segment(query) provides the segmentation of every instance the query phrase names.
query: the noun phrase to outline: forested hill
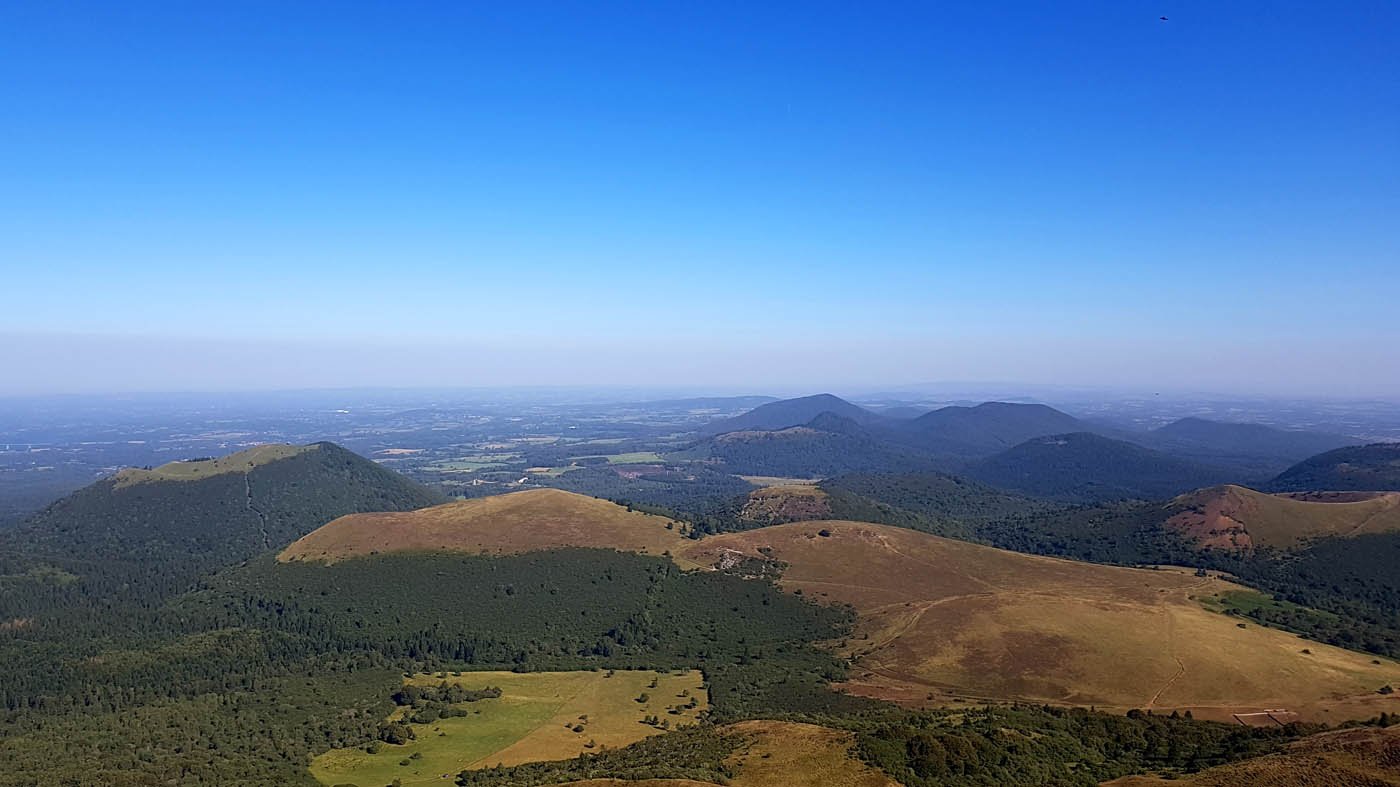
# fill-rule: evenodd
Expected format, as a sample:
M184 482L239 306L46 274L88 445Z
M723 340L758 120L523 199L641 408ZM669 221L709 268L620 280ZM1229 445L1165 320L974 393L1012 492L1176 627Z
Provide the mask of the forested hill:
M14 534L12 544L26 553L73 557L196 561L205 564L228 564L290 542L338 516L356 512L409 510L444 502L441 495L334 444L325 442L297 448L288 447L265 461L244 451L226 458L165 465L155 470L126 470L84 488L32 515ZM181 464L192 468L181 474Z
M1331 491L1400 491L1400 443L1378 443L1362 446L1341 448L1314 456L1295 465L1282 473L1270 482L1265 490L1279 492L1326 490Z
M38 618L53 625L66 625L61 610L84 610L98 622L102 613L90 604L94 599L141 605L184 591L197 576L285 545L339 516L358 512L408 510L444 502L439 494L334 444L324 442L301 447L263 446L223 458L166 464L153 470L127 469L58 500L0 537L0 575L13 578L0 596L0 620Z
M1064 433L1094 431L1090 425L1047 405L1001 402L986 402L974 407L952 406L932 411L901 426L904 440L939 454L969 458L984 457L1017 445L1033 438Z
M1033 439L968 467L967 474L974 478L999 487L1042 498L1084 502L1130 498L1153 499L1167 498L1196 488L1238 481L1240 472L1190 462L1130 443L1087 433L1074 433Z

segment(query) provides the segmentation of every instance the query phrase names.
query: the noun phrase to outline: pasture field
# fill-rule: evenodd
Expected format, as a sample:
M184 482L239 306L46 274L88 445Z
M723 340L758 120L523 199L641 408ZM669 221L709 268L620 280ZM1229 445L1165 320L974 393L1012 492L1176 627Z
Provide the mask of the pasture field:
M246 472L253 467L297 455L304 452L317 449L317 445L296 446L281 444L265 444L248 448L222 457L197 461L179 461L167 463L153 469L129 468L119 471L114 477L117 489L147 481L194 481L225 473L236 472Z
M606 458L609 464L649 464L662 462L663 458L659 453L651 451L640 451L615 454L599 455L577 458L584 459Z
M301 560L334 561L362 555L403 551L450 550L478 554L507 554L566 547L600 547L660 556L669 551L677 564L688 569L696 565L679 557L681 551L694 542L681 536L682 525L666 518L630 510L608 501L555 489L536 489L495 496L464 500L409 512L353 514L336 519L288 546L277 558L282 561Z
M416 675L404 683L435 686L445 680L473 690L493 685L502 689L502 697L458 704L471 713L426 724L411 724L417 738L403 745L382 744L374 755L361 748L332 750L313 759L311 774L323 784L385 785L398 778L403 784L442 783L445 773L450 782L460 770L569 758L604 747L617 748L664 731L642 720L656 715L670 726L693 723L709 705L700 672L671 673L647 671L578 671L527 673L501 672L466 672L460 676ZM389 720L401 720L404 708L391 713ZM694 697L698 707L680 709Z
M1276 599L1272 596L1252 589L1242 589L1223 592L1217 595L1207 596L1200 599L1203 606L1210 611L1224 613L1232 610L1241 614L1246 614L1262 609L1276 610L1310 615L1332 619L1338 618L1334 613L1308 608L1286 601Z
M685 556L707 566L740 555L786 562L781 586L820 602L851 604L859 615L855 634L831 645L854 663L846 691L916 704L1016 700L1120 709L1191 710L1196 717L1230 721L1237 712L1283 709L1311 720L1341 721L1400 709L1400 699L1375 693L1380 687L1400 681L1400 665L1318 643L1206 610L1201 600L1244 590L1217 577L1196 577L1187 572L1120 568L1020 554L891 527L853 522L821 521L781 525L710 537L692 546Z
M519 457L520 453L505 453L489 454L468 455L441 461L425 466L423 469L440 472L473 472L483 469L498 467Z
M571 470L579 469L585 465L578 464L577 460L590 459L606 459L608 464L613 465L640 464L656 464L664 462L662 455L652 451L641 451L612 454L600 454L576 457L570 464L557 466L528 468L529 473L551 477L555 477Z

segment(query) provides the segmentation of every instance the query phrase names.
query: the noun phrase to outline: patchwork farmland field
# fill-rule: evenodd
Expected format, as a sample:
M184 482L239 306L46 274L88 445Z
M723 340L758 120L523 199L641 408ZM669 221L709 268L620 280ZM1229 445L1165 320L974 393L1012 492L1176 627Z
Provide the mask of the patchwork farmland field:
M709 704L700 672L664 673L645 671L524 672L464 672L461 676L417 675L404 683L431 687L446 681L472 690L492 686L501 688L503 696L459 704L469 715L444 719L427 724L411 724L416 737L404 745L381 744L373 755L362 748L332 750L315 758L311 766L312 775L323 784L383 785L398 779L404 784L438 782L465 769L571 758L588 751L620 747L663 731L660 725L645 723L646 717L657 717L669 727L695 722ZM405 710L398 709L388 720L401 721ZM692 698L697 702L694 708L686 708Z

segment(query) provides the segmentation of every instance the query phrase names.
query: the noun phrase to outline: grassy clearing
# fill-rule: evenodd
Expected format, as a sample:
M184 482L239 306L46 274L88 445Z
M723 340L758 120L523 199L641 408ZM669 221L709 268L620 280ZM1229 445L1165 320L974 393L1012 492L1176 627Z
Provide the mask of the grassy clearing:
M1335 614L1291 603L1254 590L1243 589L1224 592L1217 596L1208 596L1200 599L1202 606L1213 612L1226 613L1233 612L1240 615L1246 615L1263 610L1277 611L1318 617L1328 619L1337 619Z
M197 461L178 461L165 464L151 470L135 468L124 469L114 476L117 489L149 481L194 481L225 473L236 472L246 472L256 466L291 457L304 452L317 449L317 445L297 446L281 444L268 444L251 447L222 457Z
M644 723L645 718L656 715L670 727L695 721L708 704L700 672L660 673L649 671L581 671L536 673L468 672L460 676L416 675L405 683L436 686L444 680L470 688L501 687L502 697L460 704L470 715L411 725L418 737L404 745L381 744L374 755L360 748L334 750L316 757L311 766L311 775L324 784L384 785L398 778L404 784L440 782L445 774L452 779L460 770L574 757L586 751L620 747L663 731L660 726ZM698 702L696 708L670 712L689 703L692 697ZM390 720L400 720L402 708L390 716Z
M501 453L499 454L477 454L464 456L427 465L423 469L440 472L474 472L479 470L499 467L518 458L520 453Z

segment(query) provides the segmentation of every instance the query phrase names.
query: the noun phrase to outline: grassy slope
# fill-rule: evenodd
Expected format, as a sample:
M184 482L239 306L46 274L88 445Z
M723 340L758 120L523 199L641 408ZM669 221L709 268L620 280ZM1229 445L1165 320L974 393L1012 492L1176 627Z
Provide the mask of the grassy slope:
M1352 536L1400 529L1400 493L1378 494L1363 500L1342 496L1340 502L1320 502L1317 498L1301 499L1258 492L1235 484L1204 489L1178 497L1174 502L1192 509L1168 519L1167 526L1192 536L1204 546L1223 548L1238 546L1270 547L1284 549L1296 546L1308 538L1320 536Z
M459 705L473 714L413 725L417 738L404 745L383 744L379 752L371 755L359 748L333 750L315 758L310 771L322 783L386 784L398 777L405 784L440 781L442 775L468 769L572 758L590 749L587 744L617 748L662 731L641 721L645 716L658 715L673 725L693 722L708 705L698 670L679 674L619 670L610 677L600 671L524 673L504 672L471 672L447 680L470 688L501 687L503 696ZM673 715L667 709L689 701L680 692L688 691L700 701L698 707ZM444 679L422 674L406 682L435 686ZM644 704L635 700L644 693L650 697ZM583 732L573 732L573 726L583 724ZM402 708L389 717L395 719L402 715ZM654 677L659 686L648 687ZM398 764L408 758L410 765Z
M759 557L758 547L769 547L773 558L787 563L782 586L819 600L852 604L861 615L857 633L838 650L857 659L849 687L855 693L917 701L933 696L1044 701L1123 708L1192 709L1198 718L1227 718L1238 710L1281 707L1320 719L1375 715L1379 687L1400 678L1400 664L1374 664L1364 655L1299 640L1286 633L1250 625L1240 629L1232 619L1206 611L1196 598L1238 588L1215 578L1201 579L1178 571L1152 571L1087 564L1020 554L878 525L825 521L782 525L709 538L693 546L686 556L708 565L733 552Z
M197 461L174 461L150 470L135 468L123 469L114 476L116 489L145 482L160 481L194 481L225 473L246 472L252 468L275 461L292 457L304 452L318 449L319 445L296 446L283 444L266 444L252 447L221 457Z
M537 489L497 496L460 501L411 512L349 515L336 520L296 541L279 555L279 560L336 560L369 553L443 549L476 553L516 553L563 547L608 547L654 555L677 554L690 542L680 535L681 525L663 517L636 512L610 502L555 489Z

